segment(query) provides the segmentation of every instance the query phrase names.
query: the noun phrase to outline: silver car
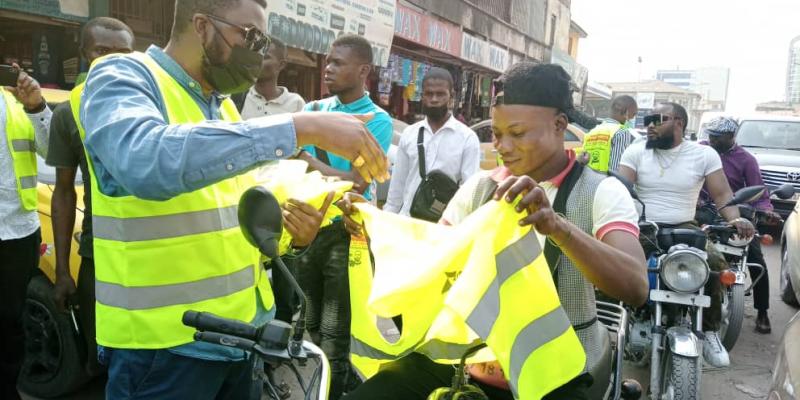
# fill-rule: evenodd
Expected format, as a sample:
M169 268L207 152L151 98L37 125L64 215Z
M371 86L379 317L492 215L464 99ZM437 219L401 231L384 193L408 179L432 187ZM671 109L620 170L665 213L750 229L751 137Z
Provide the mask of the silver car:
M773 370L772 385L768 398L770 400L791 400L800 399L800 311L789 321L778 350L778 354L775 366Z

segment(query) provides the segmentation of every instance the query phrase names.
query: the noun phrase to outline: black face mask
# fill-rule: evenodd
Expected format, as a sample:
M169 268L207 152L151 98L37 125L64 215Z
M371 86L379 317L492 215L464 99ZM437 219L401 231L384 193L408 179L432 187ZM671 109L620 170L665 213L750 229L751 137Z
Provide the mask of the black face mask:
M263 56L259 53L238 45L234 46L230 46L226 40L226 45L231 48L231 52L229 60L225 63L219 60L211 49L203 48L203 76L217 91L223 94L231 94L243 92L249 89L256 81L260 73Z
M670 136L660 137L652 140L648 138L646 145L645 145L647 149L657 149L666 150L671 149L674 145L675 141L675 137L672 135L668 135Z
M448 111L448 107L446 105L438 107L423 107L423 113L430 119L435 121L439 121L443 119L447 115Z

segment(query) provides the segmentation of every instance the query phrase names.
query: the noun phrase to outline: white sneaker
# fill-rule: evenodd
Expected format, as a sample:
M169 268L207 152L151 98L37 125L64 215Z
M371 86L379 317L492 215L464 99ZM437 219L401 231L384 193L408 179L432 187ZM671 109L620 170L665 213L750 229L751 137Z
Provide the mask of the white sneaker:
M729 354L722 344L717 332L713 331L704 332L705 336L703 348L703 355L706 362L714 367L721 368L728 367L730 364Z

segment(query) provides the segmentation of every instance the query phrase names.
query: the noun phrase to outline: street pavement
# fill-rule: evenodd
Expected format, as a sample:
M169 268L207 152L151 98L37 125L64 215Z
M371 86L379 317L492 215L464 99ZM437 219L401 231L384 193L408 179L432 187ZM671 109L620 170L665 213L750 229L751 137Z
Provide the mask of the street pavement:
M752 307L752 296L746 297L745 318L741 334L735 347L731 353L731 367L726 369L704 368L702 380L702 400L756 399L766 399L771 382L771 376L778 347L787 322L798 310L784 304L778 296L780 263L780 248L776 245L763 248L770 273L770 314L773 331L770 335L762 335L754 332L755 320L755 312ZM97 379L79 393L61 399L75 399L88 400L103 399L103 379ZM626 378L636 378L645 388L648 381L649 370L626 365L624 373ZM385 324L386 337L393 336L397 331L391 331L390 324ZM32 397L23 395L24 400L37 400ZM301 392L293 385L295 395ZM311 374L304 371L305 379ZM293 382L287 376L287 382Z

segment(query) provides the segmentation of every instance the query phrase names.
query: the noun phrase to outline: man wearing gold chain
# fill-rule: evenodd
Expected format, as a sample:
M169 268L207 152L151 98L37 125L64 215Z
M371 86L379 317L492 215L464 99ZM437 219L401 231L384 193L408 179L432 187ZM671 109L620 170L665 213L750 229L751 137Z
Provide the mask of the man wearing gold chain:
M715 204L726 204L732 197L732 192L723 171L719 155L709 147L683 140L688 118L685 108L675 103L664 103L659 105L643 120L647 130L647 140L634 143L625 152L620 163L619 174L635 183L636 189L647 210L647 218L664 227L683 227L696 226L694 218L697 201L704 184ZM704 356L707 362L716 367L727 367L730 362L727 352L720 342L718 332L721 316L721 289L716 282L708 288L712 301L710 309L704 314L703 329L705 333ZM721 215L738 230L740 236L752 237L755 230L750 222L740 217L737 207L730 207L720 210ZM717 252L709 252L709 265L714 271L727 268L724 259Z

